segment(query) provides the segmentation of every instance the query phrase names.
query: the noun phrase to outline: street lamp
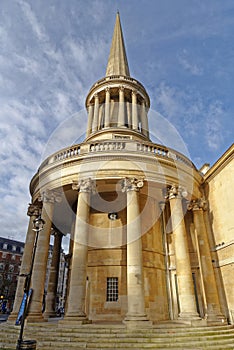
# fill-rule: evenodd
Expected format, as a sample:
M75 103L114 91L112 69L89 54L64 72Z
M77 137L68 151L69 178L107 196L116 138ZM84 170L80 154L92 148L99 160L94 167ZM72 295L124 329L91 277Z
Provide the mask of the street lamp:
M27 346L30 342L36 345L36 341L23 341L23 334L25 321L28 309L30 292L30 287L33 268L36 250L39 232L43 229L45 222L41 217L41 215L39 215L33 222L33 229L36 233L34 241L30 270L28 274L23 275L25 278L24 291L25 301L25 305L21 321L21 326L16 349L17 350L25 349L24 345L26 345L27 350L28 349L36 349L36 347L31 347L31 348Z

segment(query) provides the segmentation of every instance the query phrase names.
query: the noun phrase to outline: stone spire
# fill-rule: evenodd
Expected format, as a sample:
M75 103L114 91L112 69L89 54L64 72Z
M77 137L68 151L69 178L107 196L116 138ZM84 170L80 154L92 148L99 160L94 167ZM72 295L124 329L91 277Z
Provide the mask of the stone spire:
M106 71L106 76L117 75L130 76L130 74L129 70L124 41L121 25L120 19L119 12L117 12L116 21L113 35L111 48Z
M148 122L148 118L147 114L150 107L150 99L143 85L135 79L131 78L128 65L120 19L118 11L113 35L111 48L105 77L94 83L90 90L86 99L86 106L88 113L87 137L86 140L96 139L105 137L105 139L122 138L124 133L126 138L133 137L139 139L149 139Z

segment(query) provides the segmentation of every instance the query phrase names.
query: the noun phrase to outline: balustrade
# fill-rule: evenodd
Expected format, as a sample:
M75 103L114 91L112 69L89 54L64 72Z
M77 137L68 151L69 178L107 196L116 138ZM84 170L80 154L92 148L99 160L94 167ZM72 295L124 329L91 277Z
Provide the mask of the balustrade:
M158 156L170 159L174 161L182 163L190 167L194 167L193 163L183 155L173 150L173 151L163 146L151 143L143 142L144 143L138 142L136 143L133 141L122 141L98 141L94 143L77 145L64 149L48 158L40 165L40 170L44 167L55 162L62 161L79 156L80 156L84 153L106 152L111 151L113 152L118 151L128 151L133 153L136 152L144 153L153 156L157 157ZM133 143L137 145L134 151L132 146Z
M54 155L54 157L53 161L62 160L73 157L74 156L79 155L80 153L80 146L76 146L68 149L66 149Z
M98 142L100 143L91 144L90 147L90 152L110 151L117 150L122 150L126 148L125 146L126 146L125 142Z

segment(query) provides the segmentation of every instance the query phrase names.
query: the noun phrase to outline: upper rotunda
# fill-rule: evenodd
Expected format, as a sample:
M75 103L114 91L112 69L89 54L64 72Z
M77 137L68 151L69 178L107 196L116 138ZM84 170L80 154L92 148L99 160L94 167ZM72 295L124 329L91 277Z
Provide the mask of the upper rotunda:
M147 113L150 106L150 99L143 85L135 79L130 77L130 73L128 63L124 41L119 13L117 13L111 48L106 71L106 76L95 83L91 88L86 99L86 106L88 113L87 140L94 139L112 139L119 138L120 133L124 138L137 139L149 139L148 122L148 118Z

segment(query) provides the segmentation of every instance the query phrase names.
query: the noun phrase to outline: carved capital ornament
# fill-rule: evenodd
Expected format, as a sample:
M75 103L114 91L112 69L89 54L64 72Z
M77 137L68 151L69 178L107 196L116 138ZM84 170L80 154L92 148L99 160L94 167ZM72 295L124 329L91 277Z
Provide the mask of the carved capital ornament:
M188 194L185 188L181 187L183 186L172 185L172 186L165 189L164 194L165 199L172 199L176 198L180 199L182 198L186 198Z
M204 197L193 200L189 202L187 207L189 211L190 210L194 210L192 211L199 210L205 210L203 211L207 210L207 201Z
M77 182L74 181L72 185L72 189L76 191L83 192L92 192L92 193L96 191L96 186L94 180L93 180L90 178L86 179L82 179Z
M135 191L139 191L139 189L143 187L144 183L145 182L141 179L133 178L124 178L122 181L122 192Z

